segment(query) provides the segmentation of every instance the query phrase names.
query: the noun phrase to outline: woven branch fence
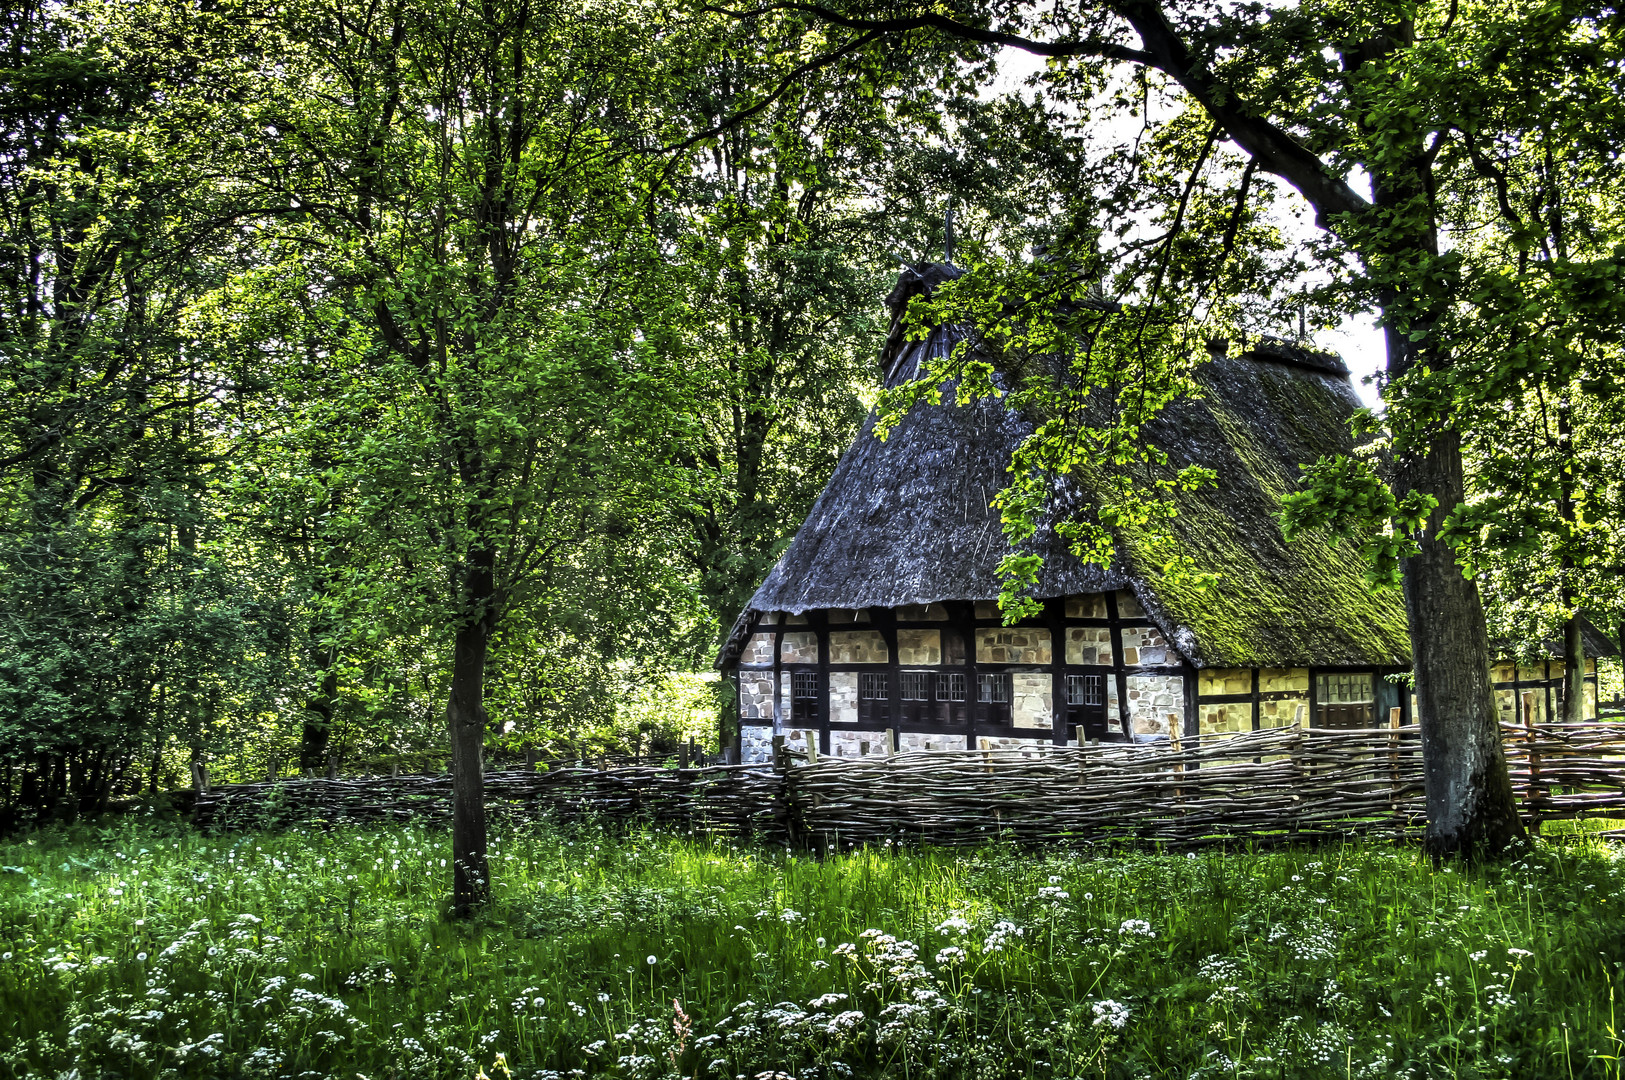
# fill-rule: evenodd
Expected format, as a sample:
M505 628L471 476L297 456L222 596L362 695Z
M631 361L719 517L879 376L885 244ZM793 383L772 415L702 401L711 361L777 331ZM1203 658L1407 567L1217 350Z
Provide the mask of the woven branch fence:
M1398 838L1419 835L1425 825L1420 744L1415 728L1340 730L1288 727L1187 744L1110 744L1025 750L943 751L765 766L566 768L488 773L485 796L492 816L646 823L698 833L768 839L803 846L913 840L946 845L972 844L1003 837L1026 843L1153 842L1182 847L1238 840L1267 843L1368 834ZM303 822L445 821L450 815L449 775L342 780L298 780L216 787L198 794L193 816L205 828L242 828ZM1514 787L1530 823L1590 816L1625 816L1625 724L1506 726L1504 732Z

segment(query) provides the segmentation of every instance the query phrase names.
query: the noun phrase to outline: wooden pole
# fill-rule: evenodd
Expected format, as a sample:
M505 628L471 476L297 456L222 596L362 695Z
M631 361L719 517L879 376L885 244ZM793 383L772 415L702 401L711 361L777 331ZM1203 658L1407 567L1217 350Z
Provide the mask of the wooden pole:
M1399 707L1392 707L1389 711L1389 737L1390 804L1397 811L1400 787L1399 750L1400 730L1403 709Z
M1540 776L1540 758L1537 748L1535 728L1532 719L1534 694L1530 693L1524 696L1524 736L1528 761L1528 776L1526 790L1526 804L1529 814L1529 827L1532 834L1539 836L1541 824L1539 805L1544 796L1539 786Z

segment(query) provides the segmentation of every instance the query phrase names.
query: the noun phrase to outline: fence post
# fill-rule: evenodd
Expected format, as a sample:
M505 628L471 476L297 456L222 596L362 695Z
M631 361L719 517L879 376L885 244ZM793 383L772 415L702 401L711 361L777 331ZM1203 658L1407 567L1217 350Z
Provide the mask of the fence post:
M781 734L776 734L771 737L772 768L777 771L786 771L787 765L785 750L785 737Z
M1397 818L1398 810L1400 783L1399 748L1402 711L1401 707L1391 707L1389 711L1389 737L1390 805Z
M275 783L278 778L278 764L277 759L273 758L268 760L267 771L267 783Z
M335 753L330 753L327 758L327 779L332 780L338 780L338 755Z
M679 769L687 769L690 765L690 753L691 741L679 745L678 752L678 765Z
M895 729L887 728L884 732L885 757L889 758L893 756L895 744Z
M1537 748L1536 733L1532 718L1535 694L1526 692L1523 697L1524 736L1528 761L1528 769L1526 793L1526 804L1529 810L1531 832L1538 836L1540 832L1541 820L1538 811L1538 802L1544 795L1539 786L1540 774L1540 756Z
M1173 756L1172 772L1177 775L1181 775L1185 771L1182 758L1183 752L1180 725L1176 723L1174 714L1169 714L1169 745ZM1184 789L1176 784L1174 791L1176 804L1183 813Z

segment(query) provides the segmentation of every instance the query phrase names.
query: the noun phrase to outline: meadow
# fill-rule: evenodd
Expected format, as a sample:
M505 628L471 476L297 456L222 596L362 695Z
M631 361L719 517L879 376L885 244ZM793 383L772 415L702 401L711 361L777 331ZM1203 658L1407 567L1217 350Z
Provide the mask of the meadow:
M599 1076L806 1080L853 1077L1618 1077L1617 999L1625 954L1625 873L1620 849L1596 841L1537 842L1508 862L1480 869L1434 868L1413 848L1372 842L1260 853L1037 852L999 845L964 851L864 849L823 857L684 836L533 825L499 829L493 852L497 900L485 917L463 925L445 919L447 838L419 828L201 835L179 824L128 823L32 834L0 842L0 1077L558 1078Z

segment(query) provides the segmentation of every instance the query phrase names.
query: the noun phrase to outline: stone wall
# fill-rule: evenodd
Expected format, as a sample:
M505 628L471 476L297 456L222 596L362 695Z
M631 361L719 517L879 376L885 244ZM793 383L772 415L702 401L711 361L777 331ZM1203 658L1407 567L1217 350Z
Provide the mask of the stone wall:
M1261 693L1288 692L1307 696L1310 688L1310 677L1308 668L1273 669L1265 668L1259 670L1259 688Z
M929 734L910 732L898 732L899 752L909 752L963 750L967 749L967 737L962 735Z
M1133 593L1128 590L1120 590L1115 594L1119 619L1140 619L1148 617L1145 611Z
M818 733L817 729L793 728L784 732L786 750L806 754L809 748L816 750L819 744Z
M1252 731L1252 710L1250 702L1242 703L1208 703L1199 705L1199 733L1204 736L1233 734Z
M818 641L816 632L786 632L781 639L780 648L780 660L786 664L818 664Z
M1165 737L1170 734L1170 716L1175 725L1182 725L1184 712L1184 686L1182 677L1177 675L1143 675L1129 674L1126 679L1128 710L1135 737L1160 736Z
M917 666L940 665L942 661L942 635L940 630L908 629L897 629L898 657L900 665Z
M739 675L740 713L742 718L772 721L775 717L773 675L771 671L750 671L740 670Z
M1069 619L1106 619L1108 616L1104 594L1079 595L1065 598L1064 607L1065 617Z
M1261 729L1290 726L1298 721L1299 710L1302 709L1302 723L1307 726L1313 723L1309 713L1309 698L1305 695L1301 697L1291 697L1282 699L1261 701L1259 723Z
M1252 676L1251 669L1241 668L1207 668L1197 671L1197 690L1199 698L1223 695L1250 694L1252 690Z
M837 664L870 663L883 664L889 661L889 652L885 640L878 631L870 630L854 631L833 631L829 633L830 663Z
M739 663L741 667L751 667L772 666L774 662L773 655L773 635L769 633L759 633L751 636L742 651Z
M1046 629L1023 627L983 628L975 631L977 663L1049 665L1052 659L1050 632Z
M1050 743L1048 739L1031 738L978 736L976 750L1018 750L1033 754L1042 754Z
M771 763L771 748L772 728L750 725L742 725L740 730L741 734L741 764L764 764Z
M1125 627L1120 630L1125 666L1159 666L1179 663L1179 657L1168 645L1160 630L1154 627Z
M1012 673L1012 725L1018 727L1051 730L1053 726L1053 682L1050 673L1019 673Z
M1066 631L1066 655L1065 662L1069 664L1110 666L1114 664L1110 629L1106 627L1068 627Z
M831 672L829 676L830 694L830 710L829 717L832 723L856 723L858 719L858 672Z
M844 731L830 731L830 756L850 758L866 756L886 756L886 733L882 731Z

